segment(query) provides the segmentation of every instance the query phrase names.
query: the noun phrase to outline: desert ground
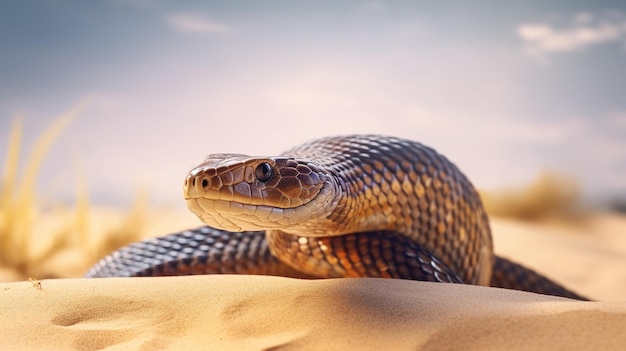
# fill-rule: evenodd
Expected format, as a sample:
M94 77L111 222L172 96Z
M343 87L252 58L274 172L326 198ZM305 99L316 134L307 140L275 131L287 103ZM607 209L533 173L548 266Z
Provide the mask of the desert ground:
M597 214L575 223L525 221L511 218L493 218L492 222L496 251L543 273L595 301L583 302L523 292L484 287L368 278L357 279L301 280L281 277L220 275L176 277L83 279L81 275L97 258L90 255L98 250L66 249L32 270L41 272L29 280L16 269L3 267L0 286L0 338L5 349L95 350L176 349L338 349L603 349L622 349L626 343L626 244L626 217L614 214ZM184 213L159 214L159 220L147 222L142 236L157 235L197 225L196 219ZM90 221L90 226L125 225L123 217L116 225L114 213L104 211ZM31 241L31 247L50 244L45 240ZM54 227L55 220L50 219L42 225ZM103 240L91 240L101 246Z

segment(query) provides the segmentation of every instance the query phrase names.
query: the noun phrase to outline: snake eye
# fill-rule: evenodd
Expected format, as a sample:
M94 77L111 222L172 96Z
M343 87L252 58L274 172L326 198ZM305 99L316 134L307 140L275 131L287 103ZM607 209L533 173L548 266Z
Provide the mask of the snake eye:
M268 180L272 177L273 172L272 167L267 163L265 162L258 165L255 171L256 176L259 181L264 182Z

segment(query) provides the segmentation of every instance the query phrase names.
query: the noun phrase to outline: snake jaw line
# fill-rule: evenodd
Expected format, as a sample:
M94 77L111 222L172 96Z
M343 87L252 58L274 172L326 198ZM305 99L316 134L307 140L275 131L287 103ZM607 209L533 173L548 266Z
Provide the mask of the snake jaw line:
M324 213L336 205L336 187L326 181L314 200L293 208L282 208L260 205L239 203L231 201L210 199L199 197L187 198L188 208L205 223L216 228L231 231L276 230L281 230L285 232L305 232L310 235L328 235L328 230L322 229L328 227L323 223L328 221Z

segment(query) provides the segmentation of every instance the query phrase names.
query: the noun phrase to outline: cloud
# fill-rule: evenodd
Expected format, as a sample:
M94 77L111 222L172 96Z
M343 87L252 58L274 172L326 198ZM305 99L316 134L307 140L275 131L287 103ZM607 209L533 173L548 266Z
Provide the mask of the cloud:
M566 52L570 52L583 49L590 46L602 43L624 41L626 38L626 18L620 14L595 15L587 13L580 13L573 16L565 26L556 27L556 25L543 23L523 24L516 28L517 35L525 42L525 51L532 56L542 56L549 53Z
M173 14L165 17L165 22L172 28L180 32L187 33L214 34L221 34L230 31L230 28L220 23L214 21L204 16L197 14Z

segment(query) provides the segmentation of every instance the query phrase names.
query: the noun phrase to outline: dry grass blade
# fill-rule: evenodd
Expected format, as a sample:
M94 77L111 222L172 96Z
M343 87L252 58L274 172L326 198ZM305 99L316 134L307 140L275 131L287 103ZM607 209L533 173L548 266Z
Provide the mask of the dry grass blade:
M7 148L7 157L5 163L2 187L0 190L0 252L7 252L9 241L7 237L13 231L13 227L15 223L15 217L14 213L15 208L12 204L17 174L22 133L22 118L18 117L14 119L9 136Z
M37 140L32 151L27 160L21 179L18 185L18 168L22 135L22 118L16 118L14 122L10 133L4 177L0 197L1 204L0 213L0 264L14 268L25 275L32 260L29 249L33 235L32 230L36 212L36 198L35 185L41 164L47 153L60 134L67 126L85 107L85 103L81 103L64 114L52 123Z

